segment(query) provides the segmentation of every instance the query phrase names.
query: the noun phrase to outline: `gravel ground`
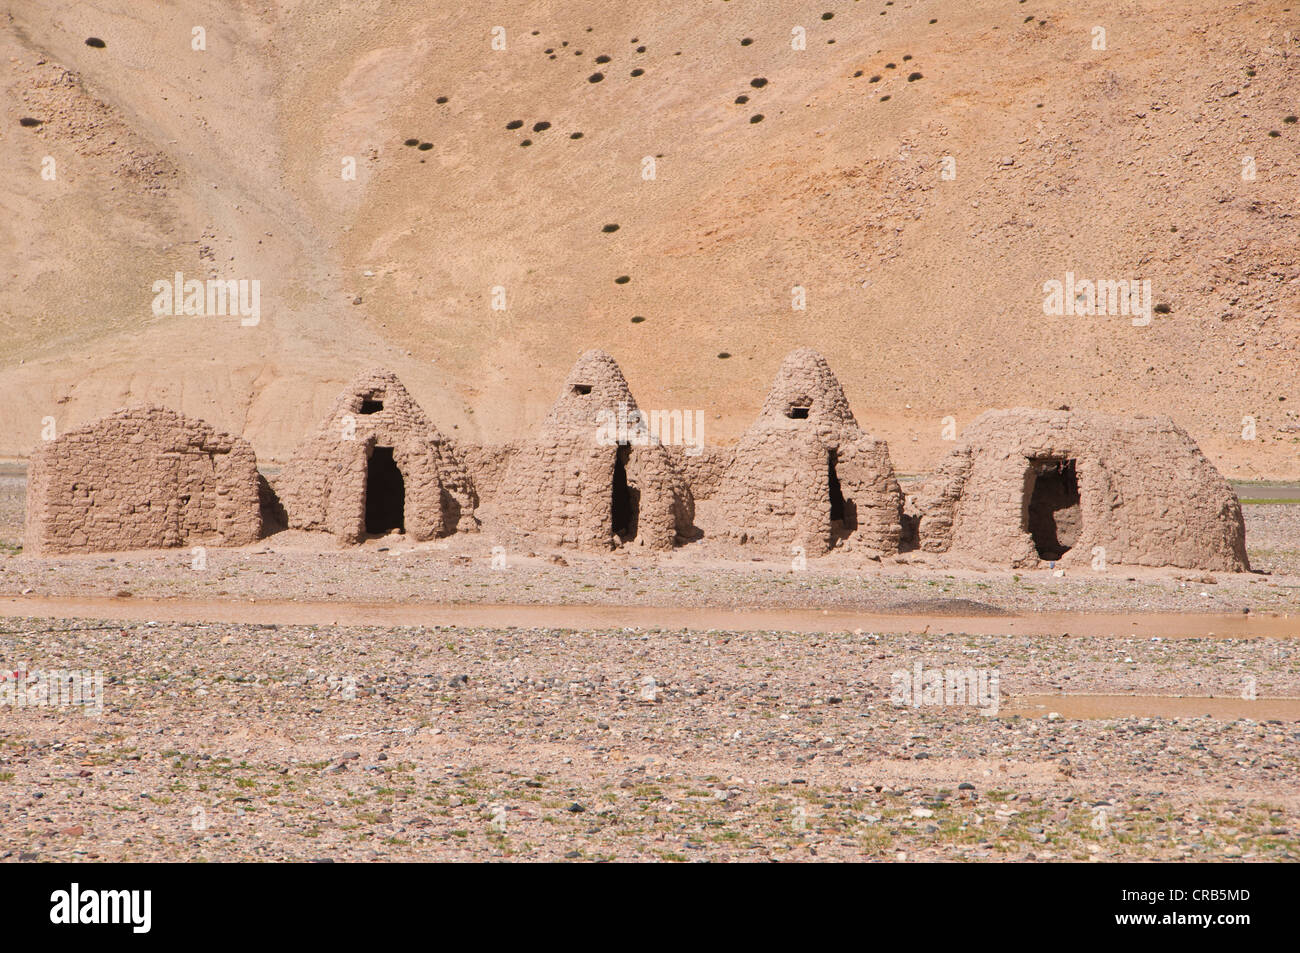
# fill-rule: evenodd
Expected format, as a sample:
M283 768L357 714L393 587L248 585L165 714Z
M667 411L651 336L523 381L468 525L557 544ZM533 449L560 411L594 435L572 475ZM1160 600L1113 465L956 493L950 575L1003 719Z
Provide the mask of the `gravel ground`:
M0 552L17 550L21 547L25 517L25 476L12 466L0 465Z
M492 541L481 537L412 544L395 537L341 550L320 550L320 539L288 542L278 535L253 547L207 550L203 569L195 570L189 549L40 559L0 554L0 596L184 598L362 603L676 606L680 608L793 608L928 612L964 603L969 611L990 607L1010 612L1063 611L1291 612L1300 602L1300 576L1225 574L1112 567L1103 574L1084 570L1057 576L1049 570L1018 572L918 565L912 556L854 567L829 556L797 571L779 557L747 562L702 559L700 552L678 552L656 559L623 551L603 556L509 551L505 569L493 569Z
M1300 505L1290 504L1243 505L1243 513L1246 520L1248 551L1253 569L1268 571L1278 575L1300 576Z
M101 669L106 683L103 713L39 707L11 709L0 723L0 859L193 860L626 859L630 860L1035 859L1295 859L1300 856L1300 721L1135 718L1056 720L980 715L970 706L897 707L890 701L893 673L913 668L998 668L1003 696L1045 692L1138 692L1238 696L1248 675L1261 696L1300 695L1300 647L1283 640L1147 640L1070 637L1046 647L1041 639L1011 636L688 632L137 624L0 619L0 658L32 669Z
M1123 701L1104 719L1018 718L1016 696L1069 693L1240 697L1247 685L1262 698L1300 697L1300 646L1290 639L1180 639L1006 635L688 631L661 628L598 630L432 626L375 628L299 625L70 621L0 618L0 671L96 670L105 677L103 714L65 707L0 707L0 860L795 859L1297 859L1300 721L1262 715L1247 702L1224 717L1126 717ZM1016 573L955 567L913 554L881 562L842 552L795 569L788 558L697 544L658 558L632 548L602 557L543 551L518 540L495 554L488 534L414 545L398 535L345 548L320 535L284 532L245 548L109 554L38 560L21 555L22 476L0 471L0 596L149 598L228 602L556 605L892 610L914 613L1072 611L1293 612L1300 583L1300 505L1246 507L1254 574L1129 570ZM999 671L1002 712L988 718L969 705L894 706L893 676L922 668Z

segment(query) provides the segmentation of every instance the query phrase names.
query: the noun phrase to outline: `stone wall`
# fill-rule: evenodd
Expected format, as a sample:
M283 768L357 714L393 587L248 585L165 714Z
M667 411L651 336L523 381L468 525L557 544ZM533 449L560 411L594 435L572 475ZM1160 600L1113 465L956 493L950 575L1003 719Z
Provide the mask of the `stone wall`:
M376 447L390 447L404 483L405 534L419 541L459 531L474 531L479 524L474 514L478 501L474 486L452 443L436 429L394 375L380 369L359 376L339 395L326 418L296 451L274 485L290 528L327 531L355 543L366 535L366 509L368 462Z
M535 439L521 443L509 460L494 509L499 513L498 529L538 538L548 544L604 551L629 540L652 549L666 549L693 534L694 503L690 490L666 449L635 432L637 406L616 362L603 351L587 351L575 365ZM620 464L633 516L625 532L617 532Z
M481 503L494 501L498 495L511 461L520 450L519 443L485 445L475 444L456 444L456 452L466 470Z
M124 408L101 420L65 434L37 449L29 466L25 552L34 555L171 547L201 544L234 546L254 542L262 531L255 453L245 440L217 431L204 421L186 417L160 406Z
M735 448L704 446L696 453L687 453L682 446L664 447L672 463L682 475L696 501L712 499L735 458Z
M705 448L697 455L659 445L637 426L638 408L616 362L602 351L588 351L575 365L536 437L500 446L456 445L435 428L394 375L381 370L361 375L344 390L271 487L258 473L252 448L244 441L162 407L128 408L40 447L30 465L25 552L34 555L207 544L240 545L256 540L265 526L327 531L353 543L366 536L372 455L392 449L392 480L401 479L402 524L408 537L424 540L477 528L480 496L488 500L494 535L599 551L630 543L659 551L698 537L694 501L708 500L709 532L747 544L800 547L811 557L839 547L878 556L898 552L904 528L902 496L885 444L859 428L837 380L820 354L804 348L786 357L757 419L734 448ZM1184 431L1168 417L1121 418L1089 413L1016 409L991 412L976 419L926 482L907 500L907 543L955 562L1030 569L1052 561L1068 566L1135 565L1225 570L1248 570L1241 506L1232 490Z
M1167 416L1128 418L1089 413L1019 409L989 412L976 419L914 500L920 546L925 552L948 553L973 561L1030 569L1043 562L1030 528L1034 485L1043 466L1067 461L1077 479L1078 505L1061 522L1072 535L1071 546L1058 561L1065 566L1090 566L1101 555L1107 565L1146 565L1234 571L1248 570L1243 519L1236 494L1186 433Z
M838 544L873 555L887 555L898 551L902 522L902 496L885 443L860 430L839 383L822 356L809 348L790 353L783 363L755 423L744 434L714 496L725 534L746 543L802 546L807 555L821 555Z

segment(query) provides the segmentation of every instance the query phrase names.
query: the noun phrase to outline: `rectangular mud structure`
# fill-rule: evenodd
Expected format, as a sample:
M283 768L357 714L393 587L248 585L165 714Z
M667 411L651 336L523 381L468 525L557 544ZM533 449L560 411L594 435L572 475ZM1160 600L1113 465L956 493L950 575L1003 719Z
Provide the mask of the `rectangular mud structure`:
M258 474L254 452L244 439L219 432L206 423L162 407L127 408L40 446L30 460L24 551L36 555L171 547L202 543L232 546L254 542L261 533Z
M1073 566L1134 565L1248 571L1242 511L1235 493L1188 435L1168 417L1116 417L1093 413L1016 409L989 412L973 421L909 507L918 524L919 548L930 553L948 553L957 560L1027 569L1048 561Z

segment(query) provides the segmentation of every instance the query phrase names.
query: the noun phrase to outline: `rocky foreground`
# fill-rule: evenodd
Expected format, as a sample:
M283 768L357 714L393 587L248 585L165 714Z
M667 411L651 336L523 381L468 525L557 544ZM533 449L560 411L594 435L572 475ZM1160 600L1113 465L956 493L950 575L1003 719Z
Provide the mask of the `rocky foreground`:
M1300 722L1192 718L1024 719L1008 713L1018 694L1068 692L1239 696L1248 679L1261 697L1300 695L1300 650L1290 640L1150 640L850 632L826 635L667 631L192 625L0 619L0 668L97 670L103 673L102 713L41 706L0 708L0 858L7 860L796 860L978 860L1295 859L1300 857ZM1000 671L1001 714L982 716L972 704L897 706L895 672L963 668Z

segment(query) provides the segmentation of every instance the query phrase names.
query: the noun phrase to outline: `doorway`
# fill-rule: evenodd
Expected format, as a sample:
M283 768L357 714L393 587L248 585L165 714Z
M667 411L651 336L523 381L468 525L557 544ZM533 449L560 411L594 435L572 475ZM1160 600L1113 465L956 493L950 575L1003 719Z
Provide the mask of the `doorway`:
M1030 460L1031 468L1029 478L1031 482L1027 511L1027 530L1031 535L1039 558L1048 561L1057 561L1074 546L1081 528L1081 511L1075 459L1061 458L1035 458Z
M833 448L828 451L828 482L830 519L834 538L844 538L852 534L857 528L857 517L856 506L853 500L844 497L837 470L838 458L837 450Z
M630 445L620 444L617 449L612 481L611 502L611 533L626 542L635 538L637 531L637 521L639 497L639 491L628 483L627 466L631 449Z
M395 529L404 533L404 478L394 459L393 448L375 446L368 461L365 500L365 516L366 532L375 535L383 535Z

